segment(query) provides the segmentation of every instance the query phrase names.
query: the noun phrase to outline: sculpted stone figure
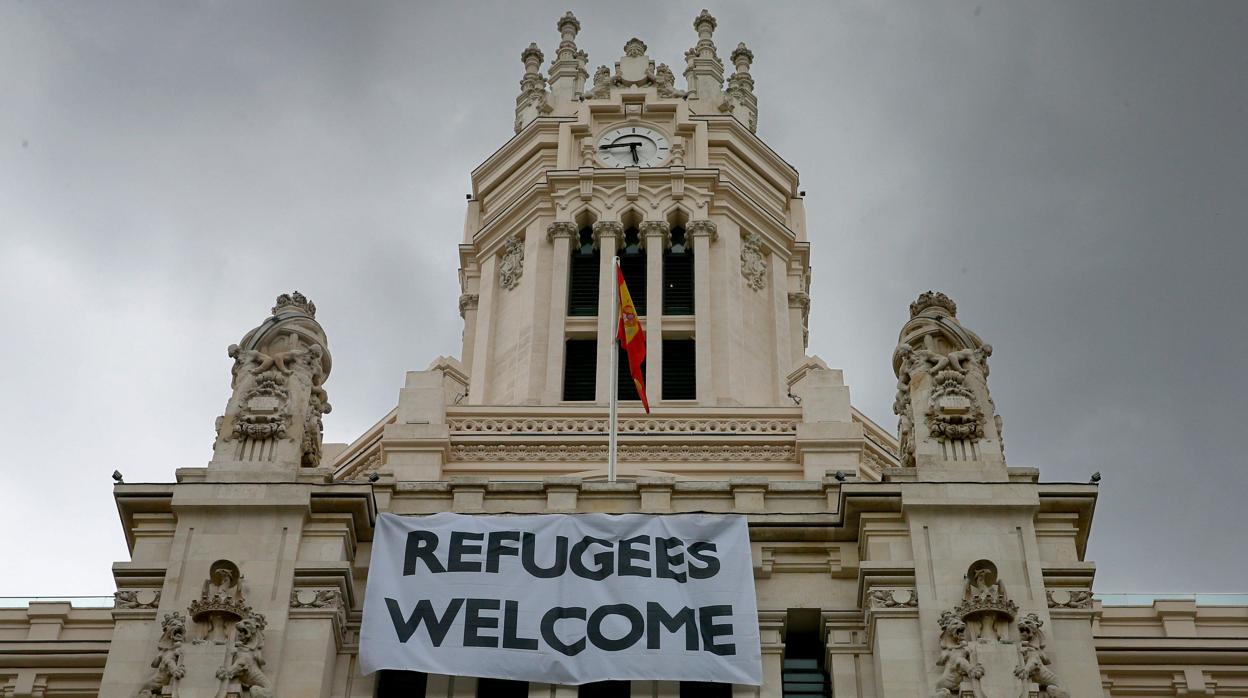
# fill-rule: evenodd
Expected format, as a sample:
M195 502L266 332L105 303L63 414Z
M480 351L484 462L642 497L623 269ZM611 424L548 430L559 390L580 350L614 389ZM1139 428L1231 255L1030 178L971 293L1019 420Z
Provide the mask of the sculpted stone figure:
M262 654L266 621L262 614L252 613L238 622L232 655L228 665L217 670L217 678L225 681L237 679L244 688L248 689L251 698L273 698L272 684L262 669L265 663Z
M142 686L137 695L138 698L157 698L162 695L164 687L185 676L185 669L182 663L182 644L185 638L185 618L177 611L165 615L162 624L162 635L158 643L158 652L151 664L154 670L152 674Z
M244 599L240 583L241 575L237 566L229 560L218 560L211 565L209 575L202 587L200 598L192 601L188 609L192 618L199 624L200 642L212 642L216 644L225 644L228 640L231 626L251 611Z
M524 256L523 239L517 234L513 234L506 242L498 273L500 285L505 289L511 290L518 286L520 279L523 274L523 266Z
M595 72L593 79L593 87L591 93L591 97L597 99L604 99L610 96L612 81L611 69L605 65L601 65Z
M932 698L956 698L959 694L962 681L966 678L981 678L985 670L976 661L973 647L965 638L966 624L951 611L944 611L939 622L942 631L941 638L941 655L936 664L943 670L936 683L936 689Z
M1014 672L1017 677L1035 682L1048 698L1070 698L1070 694L1059 685L1059 679L1049 666L1051 662L1045 650L1046 642L1045 636L1041 629L1043 623L1035 613L1029 613L1017 622L1020 639L1020 664Z
M654 82L659 96L667 98L680 98L686 96L687 92L675 89L675 77L669 66L665 62L658 65L654 78Z

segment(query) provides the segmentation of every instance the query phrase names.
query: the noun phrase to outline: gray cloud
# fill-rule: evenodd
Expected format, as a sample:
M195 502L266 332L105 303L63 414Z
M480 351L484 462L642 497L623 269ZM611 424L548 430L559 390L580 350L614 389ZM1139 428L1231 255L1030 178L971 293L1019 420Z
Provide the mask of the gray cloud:
M459 354L456 259L469 171L510 136L521 48L534 39L551 55L562 3L368 3L41 4L0 4L0 318L1 404L0 527L23 534L22 562L0 580L0 594L110 593L109 563L126 557L107 476L116 467L131 481L168 481L177 467L203 466L229 384L225 347L262 318L276 292L298 288L316 300L335 355L327 438L349 441L394 405L404 370L423 368L437 354ZM1236 589L1248 572L1239 506L1248 465L1236 440L1248 384L1238 356L1248 341L1242 310L1248 198L1245 69L1248 10L1235 3L950 3L724 4L714 7L722 53L742 39L755 51L762 137L804 174L815 271L811 350L845 371L857 406L892 427L889 355L909 302L921 289L942 288L960 302L960 317L995 346L992 390L1004 418L1010 463L1040 467L1044 480L1083 480L1095 469L1105 474L1089 557L1099 564L1097 589L1119 591ZM576 6L592 65L614 61L627 37L642 36L656 59L678 66L700 5L652 2Z

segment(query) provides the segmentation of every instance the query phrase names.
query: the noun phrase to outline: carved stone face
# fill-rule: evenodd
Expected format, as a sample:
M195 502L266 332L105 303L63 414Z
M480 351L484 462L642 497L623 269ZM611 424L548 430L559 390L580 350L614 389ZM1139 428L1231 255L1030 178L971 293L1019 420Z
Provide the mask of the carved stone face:
M220 587L233 587L235 582L233 572L229 567L221 566L213 569L211 573L211 580L214 585Z

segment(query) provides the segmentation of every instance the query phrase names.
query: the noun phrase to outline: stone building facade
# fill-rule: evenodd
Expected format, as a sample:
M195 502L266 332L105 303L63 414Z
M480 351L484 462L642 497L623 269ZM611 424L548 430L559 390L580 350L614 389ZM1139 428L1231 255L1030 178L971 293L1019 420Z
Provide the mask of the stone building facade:
M989 381L991 351L943 293L924 292L908 309L892 359L898 431L885 430L854 409L841 373L808 352L809 242L797 172L758 137L751 50L742 43L722 58L714 39L716 19L703 10L676 89L673 68L648 56L645 42L631 38L619 59L592 72L575 42L581 24L569 13L556 22L561 39L545 74L539 47L525 48L513 138L474 170L460 254L462 353L408 373L394 409L350 444L322 444L332 355L312 302L298 293L280 295L269 316L227 349L235 364L209 465L178 469L168 484L117 484L115 495L132 558L115 564L116 602L109 610L45 601L0 611L0 696L363 697L381 696L743 696L834 695L842 698L1248 696L1248 606L1174 599L1138 606L1105 604L1090 594L1095 568L1085 555L1098 485L1043 482L1036 468L1009 466ZM418 515L445 511L488 514L557 512L738 512L749 521L765 676L763 687L644 681L581 688L395 673L359 675L358 640L373 528L379 512ZM647 332L649 415L627 398L620 407L619 481L607 482L607 412L612 381L630 383L610 371L612 257L619 255Z

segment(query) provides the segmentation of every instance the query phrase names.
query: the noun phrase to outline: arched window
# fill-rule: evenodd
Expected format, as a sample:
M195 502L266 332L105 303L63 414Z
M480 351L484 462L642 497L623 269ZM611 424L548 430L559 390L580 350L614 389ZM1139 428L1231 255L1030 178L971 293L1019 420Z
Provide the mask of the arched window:
M642 248L639 232L636 227L629 227L624 234L624 246L619 253L621 269L638 315L643 317L646 313L647 307L646 279L647 265L645 252Z
M671 245L665 252L663 258L663 315L694 315L694 279L693 250L689 244L683 227L674 227L671 231Z
M593 243L592 229L587 226L580 230L576 247L572 249L568 296L568 316L596 316L598 311L598 302L600 263L600 255Z

